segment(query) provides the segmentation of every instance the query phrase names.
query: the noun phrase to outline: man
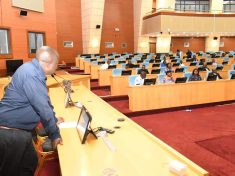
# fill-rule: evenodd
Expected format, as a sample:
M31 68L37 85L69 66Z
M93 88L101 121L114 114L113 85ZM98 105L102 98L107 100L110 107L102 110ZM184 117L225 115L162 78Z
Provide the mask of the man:
M131 60L128 60L128 62L125 67L126 69L131 68L135 67L134 66L134 64L132 64Z
M180 58L184 57L183 56L182 50L181 52L178 48L177 50L176 55L177 56Z
M136 77L135 81L135 85L143 85L144 83L145 78L146 80L146 72L145 71L141 71L139 76L137 77Z
M108 59L106 63L101 66L100 69L104 70L108 69L108 68L111 64L111 60Z
M208 75L208 78L210 76L217 75L217 79L223 79L219 73L217 72L216 68L212 68L212 73L211 71Z
M139 74L143 71L147 73L145 74L149 74L148 69L145 68L147 67L143 64L141 69L139 69L137 74Z
M33 176L37 165L37 155L33 147L31 131L36 127L39 121L43 124L46 132L52 141L54 150L58 144L62 144L62 142L57 124L64 120L56 118L48 95L46 83L46 75L50 75L54 73L57 67L59 55L54 49L44 46L37 51L35 59L22 65L14 74L10 83L6 90L4 97L0 103L0 176Z
M170 71L166 71L166 75L164 79L163 78L163 83L174 83L175 81L173 77L172 76L172 72Z

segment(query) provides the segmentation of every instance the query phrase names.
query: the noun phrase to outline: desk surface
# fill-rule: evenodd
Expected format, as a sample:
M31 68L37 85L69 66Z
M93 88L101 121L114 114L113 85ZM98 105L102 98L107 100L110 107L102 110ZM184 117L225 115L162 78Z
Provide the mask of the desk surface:
M208 175L208 173L204 170L152 135L148 132L108 104L83 86L73 87L75 91L72 96L72 100L82 102L91 114L93 119L92 124L93 128L100 126L112 129L115 126L121 126L121 128L116 130L114 134L108 136L109 139L116 148L116 152L111 152L101 139L96 140L89 136L87 143L82 146L75 128L62 128L61 133L64 143L62 146L58 146L58 150L62 176L100 176L105 169L111 168L117 171L116 175L125 176L141 176L145 175L152 176L173 176L173 174L169 172L168 164L170 160L178 160L188 165L188 176L195 176ZM65 97L64 92L58 88L50 88L50 94L53 106L54 105L57 116L63 116L66 122L76 121L79 115L80 109L73 107L65 109L63 101ZM118 122L117 118L125 118L125 122Z

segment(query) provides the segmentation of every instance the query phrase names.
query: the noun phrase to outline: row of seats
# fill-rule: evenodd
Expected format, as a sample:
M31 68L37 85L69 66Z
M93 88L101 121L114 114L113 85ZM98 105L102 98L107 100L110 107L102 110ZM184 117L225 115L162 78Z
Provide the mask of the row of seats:
M139 76L137 75L132 75L128 77L129 79L129 86L135 86L135 79ZM159 74L156 79L157 79L157 83L160 84L164 83L163 82L163 78L164 79L166 75L164 74ZM228 79L231 79L232 75L235 74L235 70L229 70L228 73ZM182 76L187 78L187 83L192 73L191 72L187 72L183 74L184 75ZM204 80L206 80L210 72L211 74L211 71L208 71L206 76Z

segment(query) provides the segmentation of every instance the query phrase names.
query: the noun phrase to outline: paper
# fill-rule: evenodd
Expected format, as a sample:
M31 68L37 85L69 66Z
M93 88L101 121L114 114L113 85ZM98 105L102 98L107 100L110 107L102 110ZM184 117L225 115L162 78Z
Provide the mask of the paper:
M64 122L59 124L59 128L76 128L77 122Z

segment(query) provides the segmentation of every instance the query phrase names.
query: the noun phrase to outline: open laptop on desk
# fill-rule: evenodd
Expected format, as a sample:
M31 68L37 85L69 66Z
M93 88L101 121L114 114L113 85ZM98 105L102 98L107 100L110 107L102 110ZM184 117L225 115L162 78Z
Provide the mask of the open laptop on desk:
M122 76L131 75L132 74L132 70L122 70L121 74Z
M178 77L180 78L176 78L175 83L186 83L187 79L187 77Z
M156 83L156 78L151 78L153 79L145 79L144 81L144 85L155 85Z

